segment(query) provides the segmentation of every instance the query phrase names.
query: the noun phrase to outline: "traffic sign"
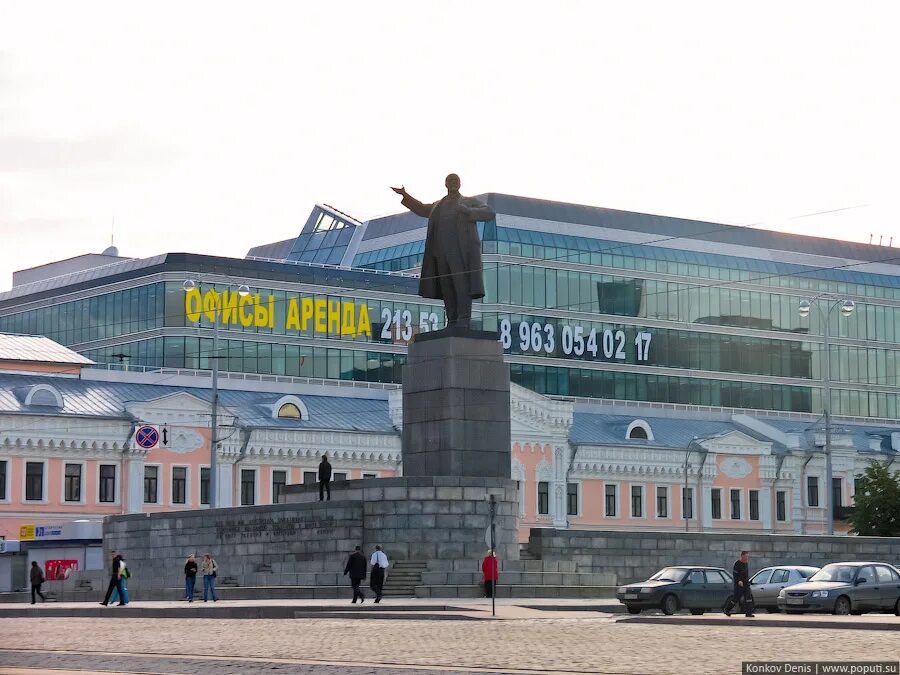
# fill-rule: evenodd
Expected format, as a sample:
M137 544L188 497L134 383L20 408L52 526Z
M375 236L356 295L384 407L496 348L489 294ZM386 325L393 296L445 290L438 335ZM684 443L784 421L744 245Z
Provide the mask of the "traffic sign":
M136 430L135 435L135 441L138 446L144 449L151 449L156 447L159 442L159 432L154 426L148 425L143 425Z

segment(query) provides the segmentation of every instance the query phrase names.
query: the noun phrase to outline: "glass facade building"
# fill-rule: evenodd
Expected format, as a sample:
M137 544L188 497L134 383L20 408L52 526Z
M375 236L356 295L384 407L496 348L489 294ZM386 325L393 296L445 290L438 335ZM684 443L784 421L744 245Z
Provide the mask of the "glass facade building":
M475 305L475 324L498 334L516 383L548 395L794 412L821 412L829 358L833 413L849 417L899 418L900 268L888 248L493 194L482 196L497 212L496 220L479 224L484 261L486 298ZM257 254L241 260L180 253L124 262L13 288L0 296L0 331L45 335L99 362L156 368L209 369L214 319L219 321L221 370L266 375L399 383L407 345L417 333L444 326L442 304L417 297L416 273L424 251L425 221L407 213L361 223L332 208L316 206L297 239L257 250L282 252L276 258ZM856 303L849 317L833 308L846 298ZM798 310L802 301L813 301L813 310L804 318ZM250 297L238 298L236 284L250 285ZM195 293L185 293L183 281L197 280Z

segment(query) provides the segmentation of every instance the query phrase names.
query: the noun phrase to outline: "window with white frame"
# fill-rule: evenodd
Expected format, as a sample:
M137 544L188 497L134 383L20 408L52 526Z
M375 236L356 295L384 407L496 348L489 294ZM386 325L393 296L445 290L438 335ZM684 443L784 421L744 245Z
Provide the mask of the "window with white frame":
M25 501L42 501L44 498L44 478L45 466L44 462L26 462L25 485Z
M631 517L636 518L643 517L643 486L635 485L631 485Z
M98 501L102 503L114 503L116 500L116 465L112 464L100 464L99 470Z
M256 470L252 469L241 469L240 496L242 506L255 504Z
M656 518L668 518L668 486L657 486L656 491Z
M741 489L730 489L730 518L733 520L741 520Z
M538 515L549 515L549 483L545 481L540 481L538 484Z
M83 465L79 463L66 463L64 473L64 501L69 502L81 502Z
M711 515L712 519L722 519L722 493L721 488L711 488L711 497L710 501L711 507Z
M9 465L8 460L0 460L0 501L6 501L8 498L8 490L7 486L9 474Z
M272 503L275 504L281 503L281 499L287 482L287 470L272 470Z
M685 519L694 519L693 489L691 486L686 488L682 488L682 517Z
M579 508L579 483L567 483L567 515L572 516L578 516L580 511Z
M807 504L811 507L819 507L819 494L818 477L814 476L807 476Z
M776 520L782 522L787 520L786 491L778 490L780 491L776 491Z
M187 500L187 467L181 466L172 466L171 498L173 504L186 504Z
M752 521L756 521L760 520L759 497L759 490L749 490L749 500L748 504L749 508L749 519Z
M617 517L617 504L618 500L617 489L617 484L605 484L605 510L604 512L606 517Z
M200 488L200 503L203 505L210 505L210 467L201 467L200 470L199 482Z
M154 465L145 465L144 470L144 503L150 504L154 504L158 503L158 493L159 467Z

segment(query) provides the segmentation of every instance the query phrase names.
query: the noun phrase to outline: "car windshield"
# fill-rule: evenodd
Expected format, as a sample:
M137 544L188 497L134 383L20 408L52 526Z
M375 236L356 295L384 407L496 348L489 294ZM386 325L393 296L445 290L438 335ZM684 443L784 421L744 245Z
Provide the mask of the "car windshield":
M687 573L688 570L676 568L664 568L652 576L651 576L649 580L658 581L680 582Z
M828 564L809 578L811 582L819 581L830 582L838 582L851 583L855 575L857 569L855 566L836 564Z

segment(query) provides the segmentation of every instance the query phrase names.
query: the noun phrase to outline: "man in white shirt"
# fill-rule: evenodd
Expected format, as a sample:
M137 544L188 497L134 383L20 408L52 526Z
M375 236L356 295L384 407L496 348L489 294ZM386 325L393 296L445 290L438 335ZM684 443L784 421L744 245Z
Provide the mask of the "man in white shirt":
M381 599L383 589L385 570L389 567L389 562L387 557L380 545L376 545L373 553L370 559L371 570L370 583L370 587L375 594L375 603L379 603Z

